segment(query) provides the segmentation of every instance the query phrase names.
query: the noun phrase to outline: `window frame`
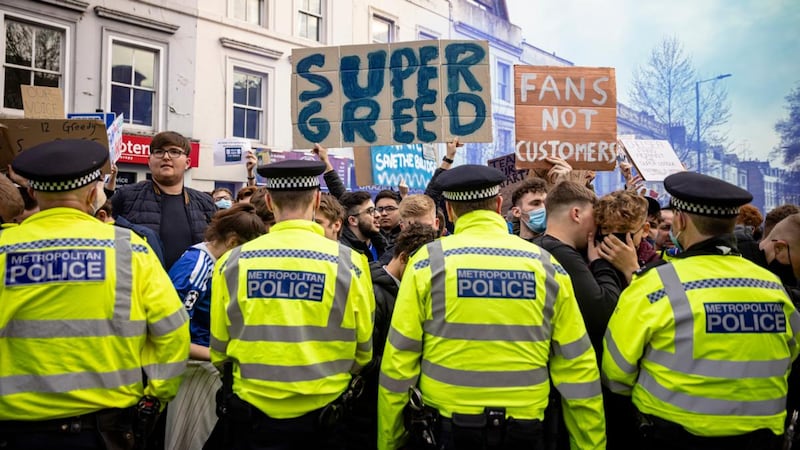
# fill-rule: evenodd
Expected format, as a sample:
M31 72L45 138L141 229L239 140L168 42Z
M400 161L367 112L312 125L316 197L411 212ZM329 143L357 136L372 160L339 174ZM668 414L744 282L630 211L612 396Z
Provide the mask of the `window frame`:
M440 40L442 35L428 28L417 25L416 30L416 40Z
M499 127L497 130L497 139L498 145L495 152L495 157L503 156L515 151L515 145L514 141L513 130L508 128ZM507 139L505 139L506 144L511 147L509 149L501 148L501 144L503 140L500 135L505 133L507 133Z
M66 106L69 104L72 68L72 51L71 53L72 27L68 24L62 23L44 18L31 16L14 12L10 12L0 9L0 23L3 23L4 27L3 31L0 35L0 46L4 51L4 55L2 61L2 67L0 67L0 86L2 94L0 94L0 113L8 117L24 117L24 109L5 108L5 69L7 66L5 59L6 37L5 28L5 23L8 19L41 27L53 29L62 32L61 59L60 64L61 68L59 88L61 89L65 112L70 109ZM33 65L30 70L35 71ZM31 63L35 65L35 61Z
M233 85L236 72L242 72L263 77L262 90L262 108L263 116L259 122L259 127L260 134L259 139L247 139L253 143L269 146L274 142L275 100L275 82L276 74L275 67L257 64L239 58L228 57L226 65L226 84L225 102L226 106L225 121L226 135L233 137L234 117Z
M370 43L392 43L397 41L396 20L390 16L377 12L373 11L370 16L369 28L370 36ZM388 38L387 42L379 42L374 39L375 33L374 25L376 21L384 22L388 27Z
M303 0L296 0L295 4L295 8L297 20L294 25L295 27L295 31L294 35L302 39L306 39L310 41L321 43L327 43L327 23L326 18L328 10L327 0L319 0L320 4L320 15L304 10L302 7ZM318 20L318 26L317 31L318 35L317 39L301 35L301 31L299 21L301 15L317 18Z
M127 119L123 122L123 130L131 131L154 132L163 128L165 118L164 109L164 91L166 72L166 67L168 59L167 51L168 49L165 43L135 39L120 33L112 32L104 36L104 43L107 47L105 53L105 78L103 82L103 103L105 111L112 112L111 105L113 57L114 42L130 47L153 51L156 57L154 70L155 78L153 91L154 93L152 115L152 125L148 126L130 123Z
M498 101L506 103L511 103L513 99L513 79L512 68L513 66L504 60L496 59L496 75L495 79L497 80L495 84L496 90L495 94ZM506 76L503 83L503 77L501 77L501 65L506 69ZM505 95L501 94L505 93Z
M259 14L258 21L254 23L247 20L247 9L245 6L245 18L243 19L236 17L235 12L235 4L236 0L228 0L227 13L228 18L257 27L266 28L268 16L267 12L268 6L267 0L256 0L259 5ZM246 2L250 0L245 0Z

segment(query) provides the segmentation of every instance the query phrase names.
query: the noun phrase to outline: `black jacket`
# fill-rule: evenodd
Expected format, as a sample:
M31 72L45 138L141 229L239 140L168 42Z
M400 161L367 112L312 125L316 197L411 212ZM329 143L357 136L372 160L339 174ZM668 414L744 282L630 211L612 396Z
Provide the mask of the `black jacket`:
M615 269L611 263L603 259L599 259L588 264L582 254L572 247L549 235L545 235L535 238L532 242L551 253L559 262L570 276L577 301L591 341L598 355L602 354L602 341L609 321L618 301L622 288L622 283Z
M369 249L365 242L359 240L351 230L345 225L342 230L341 236L339 241L344 245L353 249L367 256L368 262L373 262L375 259ZM386 250L386 240L379 232L370 237L370 242L375 247L379 260Z
M161 190L151 181L147 180L131 185L121 186L112 197L112 213L115 219L119 216L123 216L132 223L145 226L155 231L156 235L160 235L161 217ZM212 217L217 211L212 198L207 194L184 186L185 208L192 234L192 242L196 244L203 241L203 235Z
M332 170L323 174L323 178L326 184L329 193L338 199L346 192L346 188L335 170Z

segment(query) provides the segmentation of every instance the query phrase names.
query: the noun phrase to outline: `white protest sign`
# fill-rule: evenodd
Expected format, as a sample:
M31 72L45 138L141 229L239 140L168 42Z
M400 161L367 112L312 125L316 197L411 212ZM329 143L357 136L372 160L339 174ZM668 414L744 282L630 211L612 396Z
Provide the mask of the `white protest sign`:
M238 165L243 165L245 162L245 157L247 152L251 151L251 142L243 138L229 138L227 139L220 139L215 142L213 158L215 166Z
M627 137L620 137L619 143L621 142L628 157L644 180L649 181L663 181L668 175L685 170L685 169L668 141L664 140L638 140Z

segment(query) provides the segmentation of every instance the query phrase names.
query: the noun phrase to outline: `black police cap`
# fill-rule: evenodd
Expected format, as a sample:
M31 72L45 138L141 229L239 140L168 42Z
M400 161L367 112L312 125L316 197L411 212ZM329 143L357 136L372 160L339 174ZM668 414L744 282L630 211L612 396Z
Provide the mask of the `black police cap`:
M257 167L257 173L266 179L266 188L272 190L305 190L319 188L320 185L318 177L324 172L326 165L320 161L296 160L285 160Z
M500 184L506 180L505 175L498 170L487 166L475 165L461 165L446 171L439 176L436 180L443 192L443 196L450 201L472 201L485 199L494 197L499 194Z
M98 180L101 175L101 170L108 159L109 153L106 147L94 141L69 139L71 140L56 140L37 145L20 153L12 162L12 167L15 172L28 180L31 188L38 191L51 192L62 192L78 189Z
M697 215L720 217L733 217L739 214L739 207L752 201L753 196L746 190L717 178L694 172L678 172L667 177L664 181L664 187L672 195L671 204L674 209Z

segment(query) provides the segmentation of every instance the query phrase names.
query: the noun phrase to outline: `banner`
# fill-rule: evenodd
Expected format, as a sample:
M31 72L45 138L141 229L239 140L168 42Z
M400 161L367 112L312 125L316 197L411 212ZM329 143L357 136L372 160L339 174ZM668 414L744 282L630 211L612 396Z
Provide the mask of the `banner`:
M512 153L501 157L488 160L486 164L499 170L505 174L506 180L499 186L502 188L508 185L522 181L528 176L529 170L520 170L516 169L516 154Z
M472 41L438 40L382 44L297 48L292 51L292 115L294 148L310 148L315 143L331 148L441 142L457 137L463 142L492 142L490 63L488 41Z
M614 170L617 152L616 91L615 72L612 68L561 67L537 66L515 66L515 141L516 168L547 168L552 165L544 159L552 156L567 161L574 169L605 170Z
M238 165L243 165L245 161L245 157L251 149L251 141L243 138L231 138L227 139L219 139L214 143L213 160L215 166Z
M317 156L310 152L294 151L281 151L266 149L257 149L256 155L259 160L259 165L271 163L286 160L318 160ZM351 158L334 155L329 153L328 158L332 166L347 189L354 190L358 189L355 179L353 158ZM266 184L266 179L257 174L256 177L256 184L261 185ZM322 174L319 178L321 186L327 189L327 185L324 181Z
M405 181L409 188L424 189L435 172L437 165L436 161L424 158L422 144L409 144L394 146L371 146L372 180L372 184L387 186L398 186L401 180Z
M674 150L667 140L638 140L627 137L620 137L620 142L632 163L644 181L663 181L668 175L685 170Z

